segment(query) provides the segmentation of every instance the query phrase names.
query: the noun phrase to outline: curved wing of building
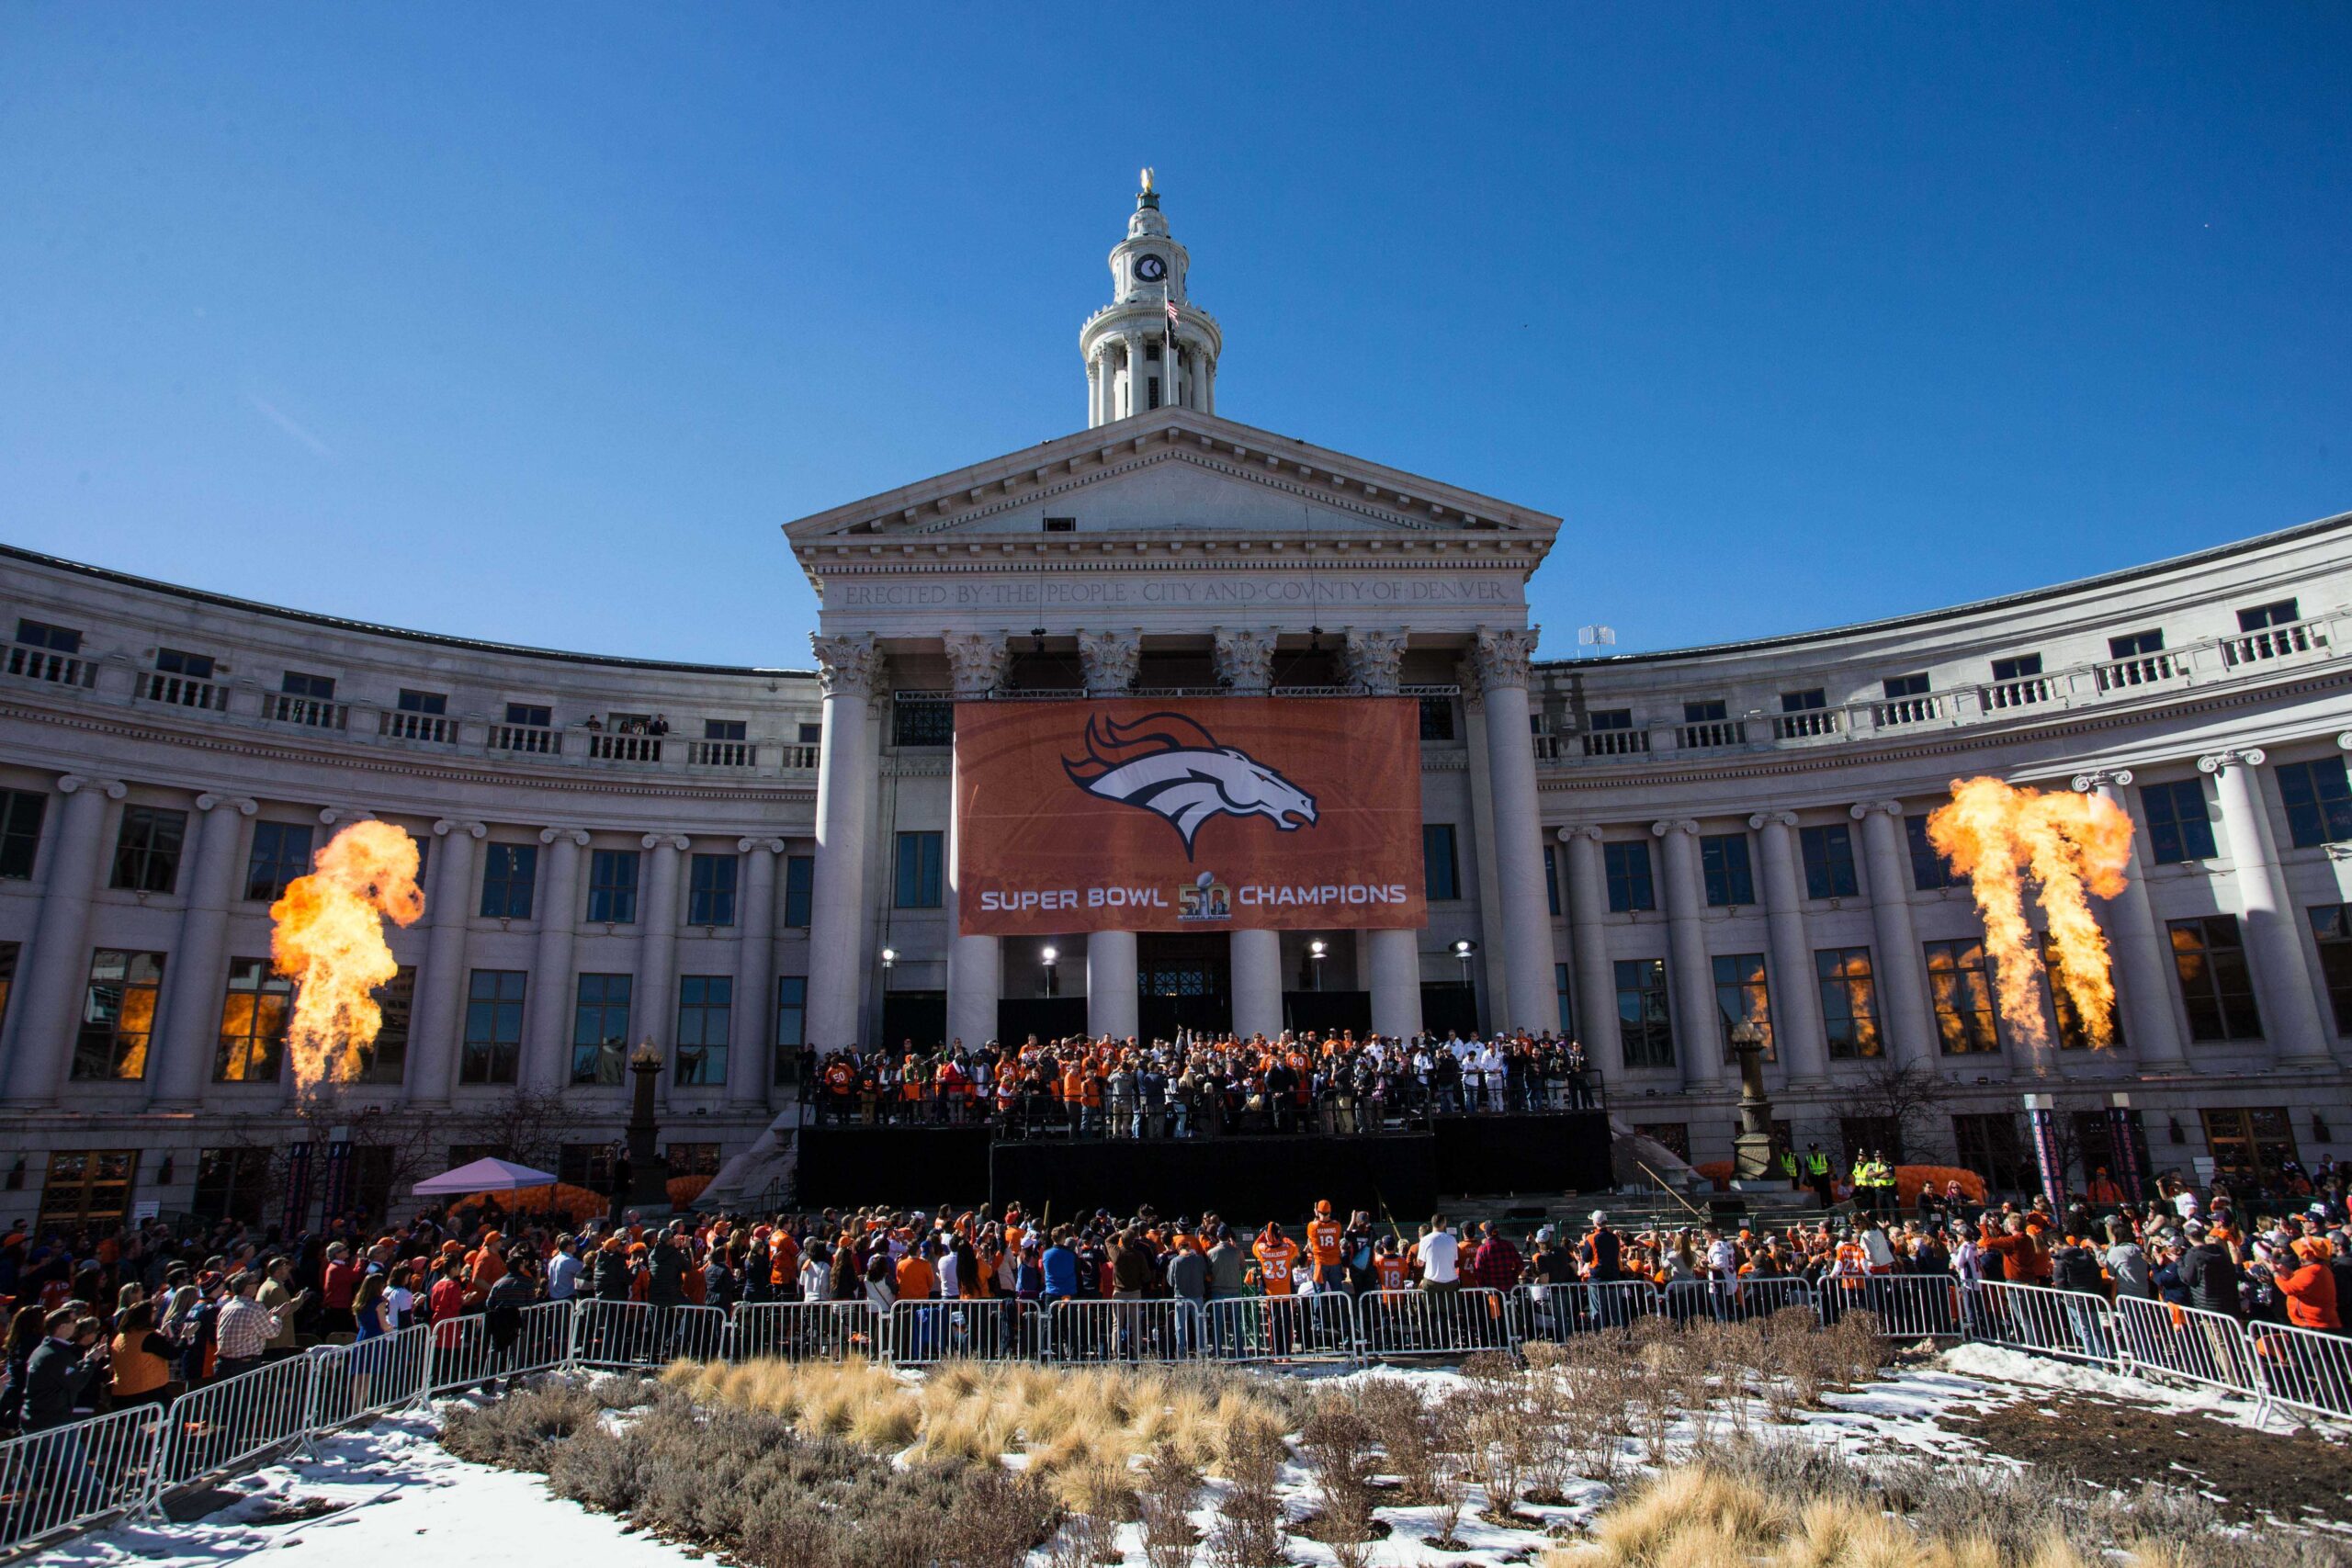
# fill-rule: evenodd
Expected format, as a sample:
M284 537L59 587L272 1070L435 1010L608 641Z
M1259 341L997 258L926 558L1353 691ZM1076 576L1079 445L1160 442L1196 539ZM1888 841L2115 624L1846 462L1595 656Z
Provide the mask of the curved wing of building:
M2049 1094L2088 1166L2101 1162L2113 1096L2129 1096L2154 1169L2316 1160L2348 1114L2342 1032L2352 1021L2352 900L2339 865L2352 837L2352 668L2339 649L2352 580L2352 513L2079 583L1872 624L1671 653L1545 661L1524 595L1560 525L1549 514L1231 422L1215 412L1221 330L1189 297L1189 263L1148 191L1112 260L1115 301L1085 325L1086 430L797 522L786 536L822 604L813 671L718 668L520 649L352 623L185 590L14 549L0 559L0 1053L17 1219L105 1217L140 1206L268 1220L396 1202L413 1179L485 1152L557 1163L568 1180L601 1183L628 1111L629 1049L653 1043L670 1168L754 1195L787 1172L800 1088L820 1047L1311 1023L1397 1035L1506 1028L1579 1037L1622 1118L1690 1159L1724 1157L1738 1127L1730 1025L1764 1028L1774 1101L1798 1147L1928 1146L2023 1186L2018 1096ZM958 931L955 704L1265 694L1418 699L1425 928L1083 932L1039 940ZM2098 910L2113 953L2120 1041L2102 1047L2053 999L2037 1046L1997 1010L1979 915L1925 841L1924 820L1958 777L2106 793L2135 825L2130 886ZM390 936L401 969L362 1077L321 1111L292 1093L266 910L339 823L371 815L406 828L424 848L425 919Z

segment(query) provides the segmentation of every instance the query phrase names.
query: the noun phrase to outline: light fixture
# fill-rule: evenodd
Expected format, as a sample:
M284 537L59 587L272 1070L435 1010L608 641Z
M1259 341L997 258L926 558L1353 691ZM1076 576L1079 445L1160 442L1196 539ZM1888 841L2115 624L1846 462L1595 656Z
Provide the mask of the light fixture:
M1464 939L1456 941L1452 947L1452 952L1460 964L1464 987L1473 986L1471 968L1472 958L1477 949L1473 942Z
M1057 997L1057 966L1058 956L1057 949L1048 943L1042 950L1040 954L1045 975L1045 995L1049 998Z
M881 951L880 957L883 967L887 971L894 966L898 957L896 949L885 946Z
M1311 964L1312 984L1315 990L1319 992L1322 988L1322 964L1328 953L1328 943L1321 939L1314 939L1307 943L1307 950Z

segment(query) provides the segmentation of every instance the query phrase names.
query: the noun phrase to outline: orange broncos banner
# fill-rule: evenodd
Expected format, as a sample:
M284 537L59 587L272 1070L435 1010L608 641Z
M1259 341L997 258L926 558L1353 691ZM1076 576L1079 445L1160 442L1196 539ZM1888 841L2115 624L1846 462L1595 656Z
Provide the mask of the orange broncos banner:
M1216 698L1194 701L1133 699L958 704L955 722L959 930L967 935L1065 935L1094 931L1419 928L1425 925L1418 704L1410 698Z

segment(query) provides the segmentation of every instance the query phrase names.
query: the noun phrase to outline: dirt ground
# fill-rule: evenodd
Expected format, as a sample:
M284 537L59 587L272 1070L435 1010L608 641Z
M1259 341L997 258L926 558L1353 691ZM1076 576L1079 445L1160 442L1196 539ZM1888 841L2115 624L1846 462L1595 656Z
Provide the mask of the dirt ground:
M2165 1411L2073 1394L2043 1404L2022 1400L1973 1416L1945 1416L1939 1424L1981 1442L1989 1451L2128 1492L2144 1481L2197 1483L2228 1513L2240 1517L2267 1514L2286 1520L2314 1518L2352 1523L2352 1446L2309 1435L2284 1436L2259 1433L2199 1414Z

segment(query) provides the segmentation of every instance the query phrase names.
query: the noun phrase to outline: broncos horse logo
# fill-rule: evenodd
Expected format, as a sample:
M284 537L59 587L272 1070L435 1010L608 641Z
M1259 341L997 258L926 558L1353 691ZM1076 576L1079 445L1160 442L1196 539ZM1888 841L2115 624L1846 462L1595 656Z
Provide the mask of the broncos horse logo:
M1184 715L1160 711L1125 725L1091 715L1085 731L1085 757L1062 760L1068 777L1095 796L1151 811L1167 819L1180 833L1191 860L1196 832L1216 815L1265 815L1283 832L1317 821L1316 800L1275 771L1234 748L1220 746L1204 728Z

